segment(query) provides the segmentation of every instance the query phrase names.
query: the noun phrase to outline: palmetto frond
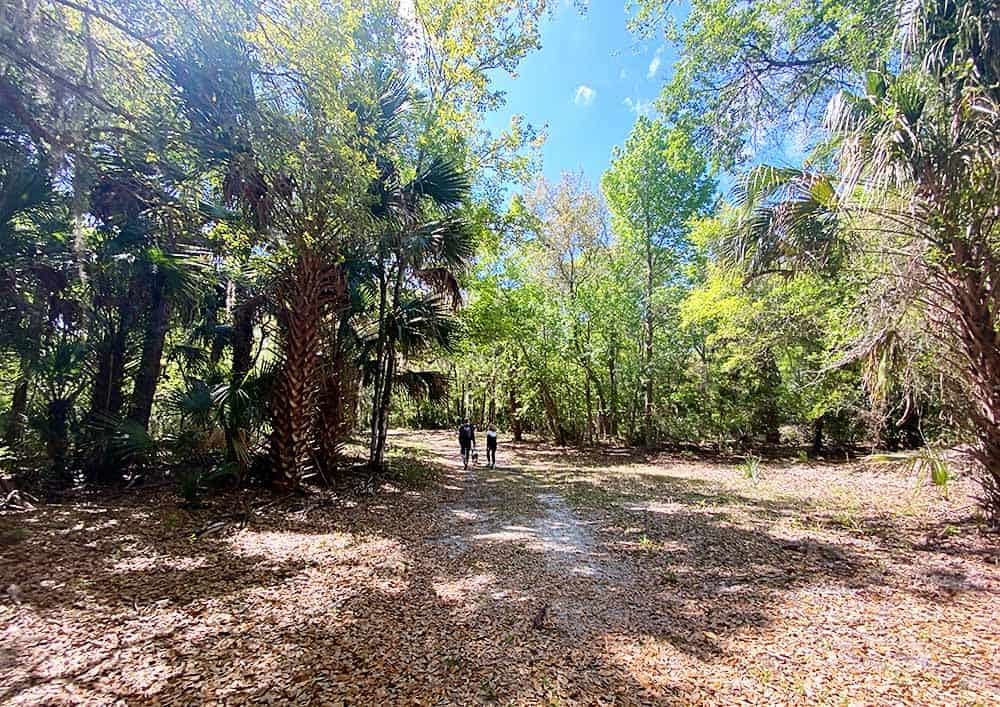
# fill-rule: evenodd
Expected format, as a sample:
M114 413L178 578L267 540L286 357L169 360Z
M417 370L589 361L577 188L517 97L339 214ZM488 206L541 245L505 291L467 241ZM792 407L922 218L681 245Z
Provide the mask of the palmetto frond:
M21 151L8 150L0 142L0 237L5 237L11 233L16 221L20 217L27 217L48 203L52 196L51 184L44 164L37 160L30 159Z
M458 322L438 295L426 297L417 297L403 301L398 310L391 316L387 325L393 329L394 339L398 343L399 351L404 357L410 357L437 347L451 352L457 342Z
M210 272L207 267L207 252L199 249L190 249L178 252L168 252L156 247L146 248L143 255L148 264L163 280L168 296L181 306L194 306L201 298L207 287Z
M416 277L438 294L450 298L453 309L458 309L462 303L462 296L460 284L452 271L446 268L425 268L415 271Z
M448 267L455 268L460 267L468 261L474 253L475 243L471 228L466 220L456 215L452 215L426 221L408 233L406 239L406 247L415 262L437 261Z
M405 116L412 106L412 97L410 89L404 76L389 69L383 69L382 74L376 82L380 89L380 93L377 99L377 115L363 116L374 125L378 142L382 144L389 144L399 139L403 133Z
M228 385L213 386L204 381L194 380L183 388L172 391L166 401L168 409L182 419L204 429L211 425L216 416L218 399L221 392L228 388Z
M403 188L404 193L428 199L441 208L450 209L459 206L468 194L471 187L470 174L455 161L444 157L432 157L420 170L416 177Z
M438 371L406 371L396 376L396 383L404 389L412 399L427 399L433 402L440 400L447 394L448 386L448 379L446 375Z
M736 201L742 207L735 222L719 246L719 254L722 259L740 268L750 277L770 272L792 273L806 269L822 269L835 261L840 251L841 237L837 215L837 193L831 177L820 172L763 166L749 172L738 187Z

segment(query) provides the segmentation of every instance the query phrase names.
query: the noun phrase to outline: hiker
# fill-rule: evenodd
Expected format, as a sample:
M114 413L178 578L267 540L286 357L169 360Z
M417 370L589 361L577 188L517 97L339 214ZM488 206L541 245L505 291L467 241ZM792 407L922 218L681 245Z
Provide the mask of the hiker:
M471 450L475 445L475 427L470 423L468 418L464 418L462 425L459 427L458 434L460 447L464 468L467 469Z
M497 429L495 425L491 423L488 427L486 434L486 442L487 462L490 468L495 468L496 460L497 438Z

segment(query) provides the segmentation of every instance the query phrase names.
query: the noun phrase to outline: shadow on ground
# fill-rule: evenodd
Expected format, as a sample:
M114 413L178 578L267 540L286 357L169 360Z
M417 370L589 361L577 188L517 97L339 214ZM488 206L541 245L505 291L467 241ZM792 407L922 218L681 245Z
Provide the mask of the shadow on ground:
M827 670L829 694L912 697L912 693L885 691L877 669L854 681L844 666L862 645L853 628L865 624L864 607L873 603L897 614L877 618L884 631L915 622L909 611L941 601L942 592L955 601L994 602L997 578L982 568L923 564L927 581L908 590L887 558L846 534L796 532L795 519L820 510L792 497L765 498L735 491L717 479L645 474L634 457L613 463L529 443L506 449L500 469L460 470L450 435L392 434L391 443L420 450L395 456L395 474L374 498L315 496L287 500L252 516L247 527L193 541L192 534L221 510L192 513L177 510L164 495L127 499L117 504L47 508L0 523L26 529L0 560L0 578L21 585L25 604L0 606L0 700L20 705L68 702L188 703L202 701L318 704L342 700L355 703L684 704L701 701L723 703L748 694L765 701L794 693L798 679ZM900 632L884 652L894 669L927 674L928 663L909 666L910 640ZM974 623L975 611L961 604L956 622ZM897 598L905 592L909 605L900 610Z

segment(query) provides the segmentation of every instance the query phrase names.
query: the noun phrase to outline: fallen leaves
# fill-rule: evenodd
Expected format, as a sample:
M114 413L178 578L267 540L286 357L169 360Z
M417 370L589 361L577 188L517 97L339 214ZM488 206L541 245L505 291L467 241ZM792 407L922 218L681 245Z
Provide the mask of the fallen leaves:
M910 485L881 475L854 476L852 484L868 487L870 500L846 499L842 485L824 483L831 469L769 469L761 484L750 486L719 465L661 460L657 462L603 461L529 444L507 450L518 468L456 470L450 437L411 432L391 437L398 446L419 438L443 465L440 478L365 499L326 497L262 507L241 527L246 498L219 499L215 511L178 511L167 495L128 496L115 502L42 507L0 516L0 533L18 540L2 547L0 586L17 585L22 603L0 602L0 700L11 704L120 703L192 704L753 704L852 703L971 704L1000 700L1000 643L995 630L1000 576L989 551L969 530L948 533L940 548L912 549L928 531L913 508ZM192 534L229 515L236 519L192 542ZM833 522L848 507L852 522Z

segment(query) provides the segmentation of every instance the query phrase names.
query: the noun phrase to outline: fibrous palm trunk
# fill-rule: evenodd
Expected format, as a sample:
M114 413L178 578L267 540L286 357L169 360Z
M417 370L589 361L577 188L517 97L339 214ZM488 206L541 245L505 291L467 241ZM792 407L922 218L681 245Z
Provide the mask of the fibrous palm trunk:
M953 244L949 254L952 267L946 277L960 336L960 349L966 361L972 401L970 415L976 430L977 444L973 454L984 470L982 477L984 507L993 524L1000 524L1000 333L997 329L997 317L1000 306L1000 293L989 274L991 269L988 254L975 252L987 248L983 241L976 241L972 244L959 242Z
M283 361L276 383L272 402L273 426L270 449L272 482L277 489L287 491L297 488L311 456L311 444L317 401L317 359L320 348L320 327L324 297L327 289L325 278L326 264L317 256L301 255L283 288L279 318L283 331Z

